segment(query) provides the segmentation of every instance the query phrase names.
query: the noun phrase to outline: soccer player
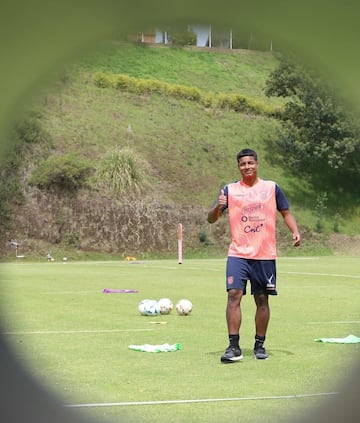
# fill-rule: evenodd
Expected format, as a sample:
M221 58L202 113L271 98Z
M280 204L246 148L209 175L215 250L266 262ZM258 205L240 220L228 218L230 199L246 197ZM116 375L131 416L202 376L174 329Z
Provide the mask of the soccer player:
M268 299L269 295L277 295L276 284L276 216L279 211L292 235L294 246L300 246L300 236L296 221L289 209L289 204L283 192L275 182L258 178L258 160L257 153L250 149L243 149L237 155L237 162L242 179L226 185L221 191L213 207L209 210L207 219L209 223L215 223L227 208L228 210L231 233L231 242L229 247L226 268L226 282L227 296L226 317L229 340L229 346L221 357L221 363L231 363L242 360L243 356L240 346L240 330L242 317L241 308L241 297L246 294L247 281L250 280L252 294L256 303L255 322L255 332L254 355L256 359L267 359L268 355L264 346L265 339L270 316L270 311Z

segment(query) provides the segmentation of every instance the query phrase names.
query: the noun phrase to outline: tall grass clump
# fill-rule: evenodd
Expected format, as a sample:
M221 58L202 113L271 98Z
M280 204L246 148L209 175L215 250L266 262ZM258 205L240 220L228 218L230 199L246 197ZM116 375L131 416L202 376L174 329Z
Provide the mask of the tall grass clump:
M107 185L113 192L123 192L134 191L138 193L141 192L145 182L146 168L145 164L140 161L132 150L128 148L116 150L109 155L102 159L97 174L98 183Z
M325 210L327 209L327 205L328 199L327 192L323 192L323 193L318 195L317 199L317 203L315 208L316 218L317 216L316 226L316 230L318 233L322 233L324 229L324 222Z
M270 116L281 115L281 108L275 108L271 105L265 103L264 101L256 100L241 94L219 94L217 101L217 106L221 109L229 109L241 113L249 113L259 115Z
M95 72L93 76L93 81L95 85L96 86L100 88L105 88L110 87L113 85L109 75L103 72Z

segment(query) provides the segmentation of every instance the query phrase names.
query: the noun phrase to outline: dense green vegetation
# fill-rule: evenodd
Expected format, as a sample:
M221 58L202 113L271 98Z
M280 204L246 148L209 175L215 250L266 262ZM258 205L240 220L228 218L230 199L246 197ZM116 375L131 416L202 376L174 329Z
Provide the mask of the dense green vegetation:
M275 96L290 98L279 117L283 123L283 130L279 137L277 144L282 154L286 156L294 171L309 179L316 189L322 189L336 196L339 189L357 197L360 193L360 127L359 120L346 105L345 100L333 89L329 83L313 72L293 59L282 58L279 66L268 78L266 94Z
M277 54L244 50L225 50L148 46L110 42L95 49L91 54L65 67L55 75L53 84L45 88L31 106L31 119L25 117L18 129L19 147L11 153L17 160L11 174L13 180L22 185L22 202L16 203L10 225L10 205L6 210L7 219L3 234L6 238L20 238L32 245L37 242L59 245L70 239L79 243L66 245L86 250L90 243L92 249L105 249L99 240L113 242L112 252L123 252L135 238L143 245L146 240L160 233L152 248L164 249L164 238L177 219L188 219L188 242L193 250L218 243L222 248L227 242L225 219L216 229L209 229L204 215L222 185L238 178L235 155L242 147L256 148L260 158L260 176L276 180L286 192L308 245L302 252L311 251L312 240L323 242L322 235L337 232L354 236L360 217L358 199L338 189L336 196L324 191L323 187L299 172L278 152L279 136L283 130L282 122L277 120L288 98L270 97L266 93L268 79L278 68L281 59ZM121 85L98 83L115 78ZM130 214L137 219L125 222L120 219ZM129 235L125 228L133 232L134 220L139 233ZM87 237L97 239L94 243L81 241ZM196 93L195 97L189 99L188 93ZM146 234L149 225L155 226ZM88 235L81 232L88 227ZM242 107L233 107L234 101Z

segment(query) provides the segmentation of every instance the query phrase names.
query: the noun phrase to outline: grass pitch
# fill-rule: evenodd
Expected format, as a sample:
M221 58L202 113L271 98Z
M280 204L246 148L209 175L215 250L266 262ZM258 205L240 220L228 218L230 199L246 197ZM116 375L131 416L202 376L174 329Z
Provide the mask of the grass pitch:
M331 344L314 342L315 338L345 337L350 334L360 336L359 316L360 276L357 257L278 258L278 296L270 299L271 317L266 344L270 357L267 361L255 361L252 355L255 307L251 296L247 294L242 303L243 317L241 341L244 357L243 362L226 365L220 363L220 356L228 344L225 317L226 296L224 275L225 259L185 260L181 266L174 260L127 262L122 261L30 263L25 260L1 265L1 291L0 304L5 336L17 357L38 380L57 395L64 404L97 418L120 421L175 422L191 421L212 422L224 421L261 422L278 421L309 410L337 393L343 380L350 374L354 361L359 355L360 344ZM189 298L194 305L190 316L177 316L175 309L169 316L140 316L137 307L142 298L158 299L168 296L175 304L181 298ZM182 344L182 351L163 353L147 353L130 350L129 344L160 344L177 342ZM118 289L137 289L138 293L103 293L103 288Z

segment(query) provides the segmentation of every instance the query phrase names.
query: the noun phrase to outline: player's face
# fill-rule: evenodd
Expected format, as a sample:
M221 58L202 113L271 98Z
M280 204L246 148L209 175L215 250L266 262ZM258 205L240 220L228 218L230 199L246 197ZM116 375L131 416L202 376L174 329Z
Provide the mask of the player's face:
M258 163L253 156L245 156L240 158L238 164L239 170L243 178L247 178L256 176L257 174Z

